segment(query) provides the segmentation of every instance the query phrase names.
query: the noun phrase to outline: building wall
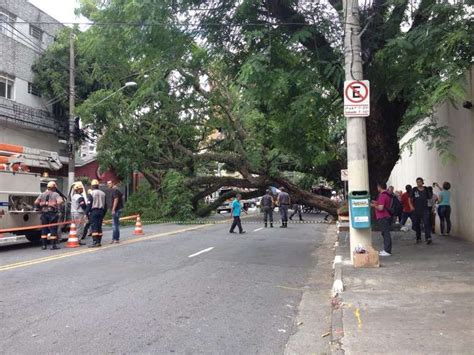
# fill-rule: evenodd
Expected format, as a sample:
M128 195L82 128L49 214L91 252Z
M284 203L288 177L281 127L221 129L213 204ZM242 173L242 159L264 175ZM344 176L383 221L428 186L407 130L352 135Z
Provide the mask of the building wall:
M20 130L18 129L17 125L6 122L2 122L0 125L0 142L3 143L20 145L28 147L42 149L57 152L66 157L67 154L65 145L58 142L58 138L55 133L40 132L28 129Z
M87 177L91 180L98 179L101 184L105 184L106 182L110 180L114 182L118 182L121 180L117 176L114 171L110 170L103 172L100 171L100 167L98 161L94 160L90 162L81 166L76 166L75 170L75 174L77 178L83 177Z
M59 136L64 134L63 122L52 116L51 108L46 105L47 99L29 93L28 83L34 82L34 74L30 68L48 46L54 42L54 36L63 27L60 23L25 0L0 0L0 13L8 15L10 23L0 23L0 76L7 75L14 78L14 93L11 99L5 98L0 98L0 143L7 143L48 150L57 152L63 157L67 156L66 146L59 142ZM41 30L41 39L36 38L30 34L30 25L37 27Z
M426 143L419 140L414 144L412 156L407 150L403 152L399 161L393 170L388 183L394 185L396 189L402 190L406 184L415 185L415 181L418 176L423 177L427 186L435 182L441 183L448 180L452 185L452 209L453 235L455 235L474 242L474 136L474 108L466 109L461 105L457 108L448 103L444 103L438 109L435 116L441 125L447 125L453 137L453 143L452 151L457 159L443 162L436 149L428 150ZM467 96L466 100L474 103L474 67L467 77ZM405 142L413 136L417 128L416 126L406 134L401 143Z

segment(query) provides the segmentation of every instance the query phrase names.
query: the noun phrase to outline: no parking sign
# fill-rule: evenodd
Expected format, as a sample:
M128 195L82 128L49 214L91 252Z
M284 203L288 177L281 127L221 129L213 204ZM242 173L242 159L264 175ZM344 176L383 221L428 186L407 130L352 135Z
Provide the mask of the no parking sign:
M370 85L369 81L365 80L349 80L344 82L344 116L349 117L368 117L370 114Z

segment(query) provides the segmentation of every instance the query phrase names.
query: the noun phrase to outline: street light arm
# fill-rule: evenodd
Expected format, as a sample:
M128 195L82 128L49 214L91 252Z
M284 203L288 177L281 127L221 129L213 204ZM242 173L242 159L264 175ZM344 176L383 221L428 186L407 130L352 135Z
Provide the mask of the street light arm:
M95 107L99 105L103 102L105 101L117 93L121 91L127 87L137 86L137 83L133 82L126 82L125 85L120 88L109 95L93 105L91 108Z

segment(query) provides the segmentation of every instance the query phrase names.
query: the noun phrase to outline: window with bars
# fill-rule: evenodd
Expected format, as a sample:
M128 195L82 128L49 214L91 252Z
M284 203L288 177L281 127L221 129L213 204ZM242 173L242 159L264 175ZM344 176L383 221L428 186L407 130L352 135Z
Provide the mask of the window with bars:
M43 37L43 31L39 28L30 24L30 28L29 26L30 31L29 31L31 36L36 39L40 41L42 41Z
M12 77L0 74L0 98L4 98L12 100L14 99L14 78Z
M29 82L28 85L28 93L36 96L41 97L41 95L38 89L34 84Z

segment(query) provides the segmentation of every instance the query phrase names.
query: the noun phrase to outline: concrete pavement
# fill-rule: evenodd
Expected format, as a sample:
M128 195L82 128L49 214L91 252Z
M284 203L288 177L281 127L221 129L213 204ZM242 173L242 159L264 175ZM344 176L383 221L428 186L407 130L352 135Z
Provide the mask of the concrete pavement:
M341 295L343 303L343 328L342 349L348 354L472 354L474 349L474 245L453 237L433 236L433 245L415 244L414 232L393 232L393 256L381 258L381 269L355 269L350 265L343 266L344 291ZM379 232L373 232L373 246L380 251L384 247ZM345 253L345 261L349 259L348 239L341 238L341 244Z
M292 225L287 229L261 229L260 225L243 222L248 235L228 234L228 225L194 226L172 225L144 226L147 236L140 239L130 236L131 228L122 232L124 243L90 252L86 248L44 252L35 247L0 250L0 282L2 289L0 303L1 325L0 352L6 354L83 353L168 353L261 354L302 353L297 349L307 349L320 354L327 351L329 338L320 337L329 329L329 292L330 288L331 238L325 224L308 224ZM28 261L50 256L54 256L36 264ZM110 237L109 232L104 238L106 243ZM8 265L22 265L12 269ZM66 256L77 251L85 252Z

